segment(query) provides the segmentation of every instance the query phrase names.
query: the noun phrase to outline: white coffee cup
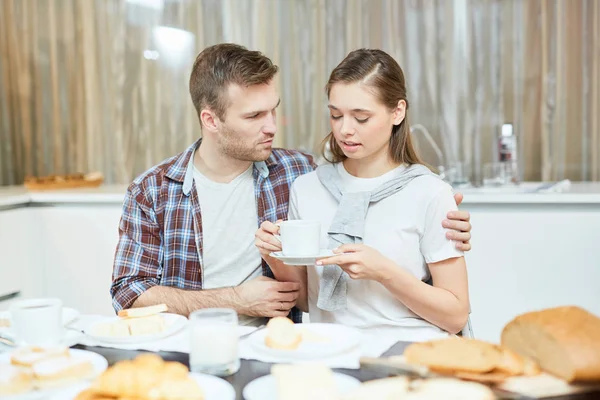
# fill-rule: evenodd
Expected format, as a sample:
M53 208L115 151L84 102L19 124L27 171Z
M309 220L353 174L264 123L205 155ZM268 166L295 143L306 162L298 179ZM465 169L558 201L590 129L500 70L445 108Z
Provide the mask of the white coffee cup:
M13 327L15 336L18 343L24 345L50 346L59 344L62 339L64 334L64 330L62 322L62 303L59 299L53 298L41 298L37 299L27 299L14 302L10 307L11 322Z
M282 242L282 252L284 256L299 257L309 257L318 255L320 251L320 241L321 229L319 221L309 220L289 220L277 224L280 228L279 235L274 235Z

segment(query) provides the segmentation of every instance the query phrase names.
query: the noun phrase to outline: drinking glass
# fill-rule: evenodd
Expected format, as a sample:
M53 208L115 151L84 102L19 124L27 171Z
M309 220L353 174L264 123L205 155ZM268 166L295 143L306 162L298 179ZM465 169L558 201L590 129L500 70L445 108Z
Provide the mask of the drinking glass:
M223 308L211 308L194 311L190 316L190 338L191 342L190 363L191 372L197 372L220 376L228 376L238 371L240 366L239 350L238 316L234 309Z

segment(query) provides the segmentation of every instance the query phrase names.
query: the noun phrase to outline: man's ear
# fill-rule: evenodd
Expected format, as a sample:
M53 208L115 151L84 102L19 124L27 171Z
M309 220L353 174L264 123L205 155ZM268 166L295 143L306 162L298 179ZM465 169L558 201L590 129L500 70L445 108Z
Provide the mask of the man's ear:
M202 124L203 128L209 131L214 132L218 131L218 127L220 123L220 121L213 111L207 109L203 109L200 113L200 120Z
M395 110L394 111L393 120L393 124L396 125L400 125L405 118L406 112L406 102L403 100L399 100L398 104Z

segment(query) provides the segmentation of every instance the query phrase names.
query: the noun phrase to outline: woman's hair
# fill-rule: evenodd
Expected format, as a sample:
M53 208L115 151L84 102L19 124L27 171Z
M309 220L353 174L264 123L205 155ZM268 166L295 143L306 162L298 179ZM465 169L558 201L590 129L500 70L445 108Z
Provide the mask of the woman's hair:
M404 100L406 104L406 113L402 123L393 126L389 144L389 150L392 160L397 163L416 164L423 164L417 154L411 141L410 128L408 121L408 104L405 80L403 71L396 61L388 54L381 50L375 49L360 49L350 52L342 62L332 71L326 86L326 91L328 98L332 87L337 83L349 84L359 82L372 92L380 102L391 110L396 109L400 100ZM326 160L333 163L343 161L346 157L336 141L332 132L323 140L322 153ZM325 149L327 143L330 143L331 159L328 158Z

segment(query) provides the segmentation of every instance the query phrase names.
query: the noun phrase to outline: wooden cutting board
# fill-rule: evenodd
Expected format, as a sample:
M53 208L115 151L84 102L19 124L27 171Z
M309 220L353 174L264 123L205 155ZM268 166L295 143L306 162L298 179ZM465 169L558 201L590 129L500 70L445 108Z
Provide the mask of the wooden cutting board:
M526 376L512 377L495 387L501 388L500 389L540 399L551 397L569 395L588 392L600 391L600 382L589 384L570 384L565 381L546 373L535 376Z

